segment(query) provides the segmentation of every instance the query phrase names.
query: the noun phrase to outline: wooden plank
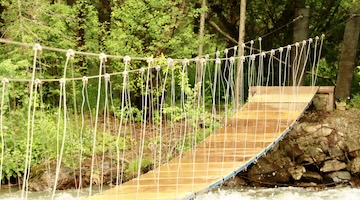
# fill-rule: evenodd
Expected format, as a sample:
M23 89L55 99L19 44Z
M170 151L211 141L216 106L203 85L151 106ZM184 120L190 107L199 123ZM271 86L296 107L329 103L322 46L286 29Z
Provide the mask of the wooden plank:
M97 195L90 197L91 200L123 199L182 199L190 196L199 191L203 191L211 185L219 182L226 176L230 176L241 167L248 163L248 164L266 148L281 136L295 121L303 112L317 91L318 87L253 87L250 91L250 97L248 103L230 118L227 122L226 127L217 129L201 143L197 144L195 148L170 161L162 166L126 183Z

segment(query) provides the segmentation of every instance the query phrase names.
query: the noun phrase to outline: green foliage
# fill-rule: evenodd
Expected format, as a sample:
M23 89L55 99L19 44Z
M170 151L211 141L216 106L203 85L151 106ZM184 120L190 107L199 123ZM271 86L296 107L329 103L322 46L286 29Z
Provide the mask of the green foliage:
M152 164L153 164L152 159L144 157L144 158L140 160L140 158L134 159L128 164L125 171L127 175L132 176L132 177L137 176L139 168L140 168L140 172L143 173L145 169L146 170L149 170L149 166L150 168ZM139 167L139 165L141 161L141 165Z
M58 127L58 115L52 112L50 112L45 114L39 113L36 117L34 123L32 145L31 166L34 166L38 164L54 162L58 160L60 150L62 142L64 122L62 120ZM21 177L24 170L24 166L26 158L27 124L27 116L19 112L12 112L9 118L3 120L8 122L4 127L5 155L4 160L0 161L3 163L3 178L10 179L10 177ZM80 133L75 130L74 124L69 123L74 120L69 119L66 134L62 161L63 165L72 169L77 169L79 165L79 154L81 150L83 160L90 158L92 154L93 144L93 131L90 127L86 127L82 134L82 140L80 140ZM97 143L96 145L97 153L103 152L115 152L117 144L120 150L124 150L125 146L125 139L121 137L119 143L116 143L116 135L106 132L99 131L97 135ZM107 144L103 148L103 144ZM2 151L1 146L0 151Z

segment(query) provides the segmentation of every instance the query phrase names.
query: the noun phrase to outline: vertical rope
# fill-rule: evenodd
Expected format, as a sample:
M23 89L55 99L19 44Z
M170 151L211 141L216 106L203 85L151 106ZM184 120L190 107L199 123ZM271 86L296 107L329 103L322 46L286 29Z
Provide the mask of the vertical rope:
M96 148L96 140L98 123L99 111L100 102L101 92L102 79L101 77L104 63L106 62L106 55L104 54L102 54L99 56L100 60L99 73L98 83L98 87L97 100L96 107L95 120L93 136L92 156L91 167L90 181L89 190L89 196L91 196L92 192L93 179L94 167L95 158Z
M66 55L67 56L64 68L63 77L60 81L60 89L62 94L63 108L63 133L62 142L57 164L56 167L56 173L55 177L53 190L51 199L53 200L55 198L55 194L56 192L58 179L62 162L62 158L66 140L67 126L67 110L66 91L66 80L67 68L71 58L74 56L74 52L70 49ZM60 110L60 106L59 109L59 118L61 113ZM61 99L61 94L60 97Z
M85 91L88 83L88 79L87 77L83 77L82 82L82 94L81 113L81 125L79 137L80 144L79 161L79 182L78 186L77 195L78 199L80 197L80 193L82 186L82 164L83 146L83 134L85 126L85 116L84 111L86 100L86 96Z
M42 48L39 44L35 44L33 48L34 52L33 63L33 68L30 85L30 92L29 96L27 118L28 118L27 125L27 135L26 154L24 170L23 182L21 195L21 199L27 198L28 185L29 173L30 168L29 161L32 158L29 158L30 143L31 133L31 111L33 98L33 94L35 82L36 67L36 63L38 54L42 49Z

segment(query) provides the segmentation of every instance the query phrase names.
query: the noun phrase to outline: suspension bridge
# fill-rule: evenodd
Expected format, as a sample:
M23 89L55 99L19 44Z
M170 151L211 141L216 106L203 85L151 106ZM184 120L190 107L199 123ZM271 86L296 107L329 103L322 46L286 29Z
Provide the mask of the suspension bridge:
M15 87L29 88L26 123L26 130L18 130L26 133L26 151L23 173L21 198L26 199L28 194L35 151L34 135L44 134L44 130L35 121L55 116L53 136L48 130L42 145L46 148L54 148L55 165L46 166L46 172L53 175L54 180L49 186L52 190L52 200L56 197L62 167L69 167L66 161L68 154L75 154L77 158L74 173L74 186L78 188L78 196L85 186L90 200L101 199L191 199L220 185L248 167L280 141L291 129L309 106L318 89L316 85L318 66L324 37L318 37L268 51L256 52L252 42L246 56L238 56L236 47L201 58L182 59L144 58L88 53L1 40L2 43L32 47L34 52L31 77L2 77L2 90L0 126L2 140L0 174L4 168L4 158L10 157L7 147L9 138L18 139L11 130L15 126L12 116L16 99L11 98L11 89ZM62 76L49 79L42 76L43 60L40 53L45 51L56 52L65 56ZM92 75L74 76L74 58L79 55L99 57L99 73ZM59 93L55 115L48 116L51 110L46 110L44 91L46 87L56 88ZM241 91L242 106L238 107L236 101L236 79L241 76L242 91L248 91L246 95ZM108 182L115 186L110 189L104 190L105 177L110 177ZM301 86L300 81L305 78L310 86ZM70 146L69 140L76 140L78 145ZM46 146L53 139L55 146ZM95 99L91 102L90 91Z

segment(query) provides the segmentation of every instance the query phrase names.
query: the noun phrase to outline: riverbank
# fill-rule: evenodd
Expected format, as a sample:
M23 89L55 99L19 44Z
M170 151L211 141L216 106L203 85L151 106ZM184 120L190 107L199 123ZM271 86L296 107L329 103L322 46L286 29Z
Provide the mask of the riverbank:
M239 174L233 179L224 184L228 186L264 186L268 187L285 186L312 187L324 187L342 184L354 186L360 186L360 117L360 110L332 111L334 112L318 111L314 109L309 109L297 125L286 135L284 139L265 155L254 164L249 167L247 171Z

